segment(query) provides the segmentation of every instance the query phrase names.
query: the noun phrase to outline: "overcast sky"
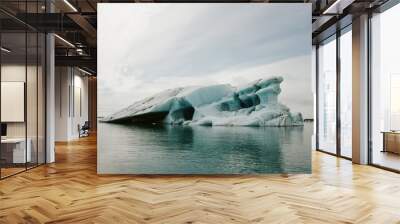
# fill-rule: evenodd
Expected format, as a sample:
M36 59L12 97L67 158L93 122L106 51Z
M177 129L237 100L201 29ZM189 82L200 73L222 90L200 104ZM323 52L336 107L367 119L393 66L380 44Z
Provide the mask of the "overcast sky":
M237 86L261 78L279 75L284 77L280 101L295 112L302 112L305 117L312 117L313 109L313 100L311 86L311 5L307 4L176 4L127 4L114 4L98 4L98 115L103 116L116 111L137 101L166 89L190 85L206 85L228 83Z

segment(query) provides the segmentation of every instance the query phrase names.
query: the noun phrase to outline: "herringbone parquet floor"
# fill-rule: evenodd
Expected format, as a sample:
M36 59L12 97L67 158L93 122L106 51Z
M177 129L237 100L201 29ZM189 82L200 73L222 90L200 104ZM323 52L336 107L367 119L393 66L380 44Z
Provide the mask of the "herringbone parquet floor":
M344 223L400 223L400 175L367 166L353 165L348 161L318 152L313 152L313 175L215 176L96 176L96 139L91 137L66 144L57 144L57 163L40 167L7 179L0 181L0 223L173 223Z

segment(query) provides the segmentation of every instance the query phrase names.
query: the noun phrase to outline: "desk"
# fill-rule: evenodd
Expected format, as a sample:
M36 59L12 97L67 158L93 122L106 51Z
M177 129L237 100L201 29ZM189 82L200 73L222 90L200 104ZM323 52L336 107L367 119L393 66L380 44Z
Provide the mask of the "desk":
M383 134L383 152L390 152L398 154L400 154L400 132L398 131L384 131Z
M4 138L6 139L1 139L2 155L3 159L4 157L8 163L12 163L17 164L22 163L31 162L31 145L32 143L30 138L28 138L26 142L28 143L26 149L27 149L25 152L25 138Z

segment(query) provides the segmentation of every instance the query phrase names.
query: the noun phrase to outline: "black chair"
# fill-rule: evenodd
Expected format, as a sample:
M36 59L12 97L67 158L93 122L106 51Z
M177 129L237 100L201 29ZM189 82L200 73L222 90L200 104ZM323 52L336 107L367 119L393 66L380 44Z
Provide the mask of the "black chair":
M89 134L90 124L89 126L89 121L85 121L85 122L80 128L80 125L78 125L79 133L79 138L82 137L87 137Z

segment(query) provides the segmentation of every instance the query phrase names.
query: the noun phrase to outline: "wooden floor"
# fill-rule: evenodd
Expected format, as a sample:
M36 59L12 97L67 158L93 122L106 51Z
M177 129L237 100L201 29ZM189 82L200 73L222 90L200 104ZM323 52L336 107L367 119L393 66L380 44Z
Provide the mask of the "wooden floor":
M353 165L348 161L318 152L313 152L313 175L217 176L98 176L96 172L96 138L90 137L80 141L57 145L56 163L40 167L4 180L0 181L0 223L156 223L327 223L400 223L400 175L372 167Z
M26 170L25 167L21 168L11 168L7 167L7 168L2 167L1 170L1 175L2 179L4 177L10 176L17 173L22 172Z
M383 152L376 150L373 155L373 162L378 165L391 168L396 170L400 170L400 155L398 154L393 153L389 152Z

